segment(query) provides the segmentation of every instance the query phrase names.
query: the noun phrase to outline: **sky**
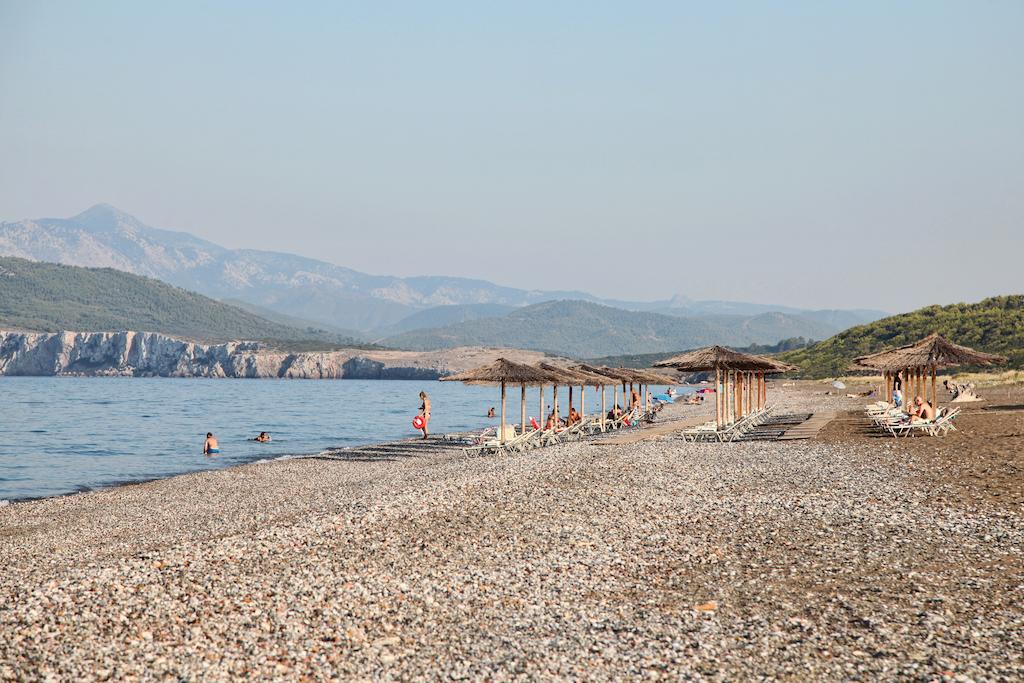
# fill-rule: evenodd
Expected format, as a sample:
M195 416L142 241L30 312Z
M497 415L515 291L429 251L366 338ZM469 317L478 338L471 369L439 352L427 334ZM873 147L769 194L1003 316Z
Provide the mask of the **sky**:
M0 220L69 216L106 201L156 227L184 230L226 246L288 251L377 274L466 276L524 288L577 289L610 298L650 300L679 295L821 308L864 307L894 311L1024 291L1024 40L1024 2L545 2L479 3L45 2L0 0Z

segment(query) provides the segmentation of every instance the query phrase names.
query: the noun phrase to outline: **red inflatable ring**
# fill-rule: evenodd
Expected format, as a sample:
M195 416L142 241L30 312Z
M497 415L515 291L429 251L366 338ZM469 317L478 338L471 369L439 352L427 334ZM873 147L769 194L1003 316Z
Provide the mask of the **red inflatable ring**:
M413 418L412 423L413 427L418 430L422 430L425 426L425 422L422 416L418 415Z

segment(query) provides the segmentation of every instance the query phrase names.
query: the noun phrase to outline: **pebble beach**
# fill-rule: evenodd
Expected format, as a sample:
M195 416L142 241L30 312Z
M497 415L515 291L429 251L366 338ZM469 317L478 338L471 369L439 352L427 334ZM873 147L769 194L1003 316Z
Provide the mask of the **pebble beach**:
M960 431L941 439L882 439L861 428L854 411L868 400L825 395L822 384L777 389L771 399L784 410L835 409L840 417L808 441L692 444L670 434L622 446L574 442L511 456L466 457L458 448L432 450L429 457L350 457L339 451L0 507L0 680L226 680L239 678L397 680L617 679L800 680L1019 680L1024 677L1024 405L1012 391L964 413Z

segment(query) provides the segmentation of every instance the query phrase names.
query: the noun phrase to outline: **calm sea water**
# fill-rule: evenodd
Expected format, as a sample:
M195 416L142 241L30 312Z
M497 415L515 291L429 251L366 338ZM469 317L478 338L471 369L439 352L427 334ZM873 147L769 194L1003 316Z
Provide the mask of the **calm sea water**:
M262 459L321 452L325 449L360 445L415 436L411 421L420 404L418 393L425 389L433 398L431 433L472 430L497 423L485 417L488 406L499 408L499 389L433 381L340 381L135 378L42 378L0 377L0 501L57 495L200 470L216 469ZM217 435L223 454L212 459L201 454L206 432ZM509 421L519 422L519 390L509 390ZM537 390L528 391L528 415L537 415ZM273 441L264 445L250 440L262 430L271 433ZM592 400L594 389L588 389L587 401Z

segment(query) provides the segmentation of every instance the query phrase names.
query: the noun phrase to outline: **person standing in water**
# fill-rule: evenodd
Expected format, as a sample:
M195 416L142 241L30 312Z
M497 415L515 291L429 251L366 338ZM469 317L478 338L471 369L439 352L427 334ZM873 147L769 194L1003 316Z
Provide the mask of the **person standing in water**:
M212 433L208 432L204 443L203 454L209 456L219 454L220 452L218 440L214 437Z
M423 439L427 439L429 435L428 429L431 412L431 402L426 392L422 391L418 394L422 401L420 408L420 415L423 421L423 426L421 430L423 434Z

